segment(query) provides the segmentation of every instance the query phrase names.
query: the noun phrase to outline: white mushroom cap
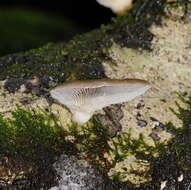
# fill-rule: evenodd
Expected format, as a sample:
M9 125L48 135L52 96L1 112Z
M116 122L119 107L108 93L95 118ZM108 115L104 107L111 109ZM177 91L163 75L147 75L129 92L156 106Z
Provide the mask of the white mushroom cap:
M115 13L119 15L125 14L124 13L124 12L132 7L132 1L134 0L97 0L98 3L108 8L109 8Z
M103 108L112 104L120 103L131 100L136 97L141 95L151 87L151 86L148 82L144 80L134 79L126 79L122 80L110 79L103 79L99 80L95 80L79 81L67 82L63 84L58 86L50 91L51 96L59 102L69 108L73 115L72 120L78 123L82 124L88 121L95 111Z

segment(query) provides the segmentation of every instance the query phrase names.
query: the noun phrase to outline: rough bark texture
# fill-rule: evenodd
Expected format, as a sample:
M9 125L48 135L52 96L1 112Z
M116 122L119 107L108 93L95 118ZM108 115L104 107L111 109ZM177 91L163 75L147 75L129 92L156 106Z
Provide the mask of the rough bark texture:
M185 95L190 93L191 75L191 22L190 15L183 17L184 11L183 7L169 8L163 9L163 5L155 4L149 12L150 17L135 21L133 11L125 16L115 19L111 25L105 26L86 34L76 37L67 43L53 44L49 44L44 47L22 53L7 56L0 59L0 112L6 117L10 117L10 112L16 108L16 104L26 107L34 107L39 106L45 109L51 109L52 112L58 114L62 124L68 123L71 126L70 113L62 107L54 104L48 94L49 90L58 84L63 82L77 79L82 80L86 79L113 78L121 79L124 78L137 78L147 80L160 89L157 91L152 89L144 96L124 104L115 108L108 108L98 114L100 121L111 129L110 133L113 137L121 129L123 133L131 130L131 138L138 138L142 133L148 146L154 147L158 141L168 143L168 148L166 152L156 154L153 159L146 162L142 162L143 158L135 153L131 153L127 158L118 162L108 173L112 175L118 172L123 172L125 183L117 183L116 189L160 189L162 184L167 180L166 186L170 189L182 187L188 190L190 182L190 159L186 160L178 157L174 148L176 143L182 138L181 144L188 144L188 150L190 150L189 138L185 136L187 134L177 136L169 130L166 129L170 122L179 129L183 126L188 126L188 123L184 124L182 117L177 117L169 108L181 111L175 103L177 96L176 92ZM120 119L116 117L115 113L112 109L116 110L124 116ZM182 173L185 178L182 182L178 180ZM185 158L189 156L189 151L183 151ZM107 115L103 120L103 114Z

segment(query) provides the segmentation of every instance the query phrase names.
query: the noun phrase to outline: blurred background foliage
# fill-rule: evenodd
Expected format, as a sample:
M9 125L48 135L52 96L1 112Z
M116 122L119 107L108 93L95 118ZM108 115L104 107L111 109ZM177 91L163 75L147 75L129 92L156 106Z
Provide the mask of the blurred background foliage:
M0 46L0 56L4 55L18 52L34 48L39 47L49 42L60 42L65 41L71 39L74 35L83 33L91 30L95 28L100 26L101 24L108 23L112 14L110 11L99 5L96 1L86 0L82 2L80 1L73 0L62 2L55 0L54 2L50 1L42 2L44 1L26 0L9 0L3 1L0 2Z
M76 34L82 33L87 30L76 23L69 19L65 18L61 18L60 16L56 15L46 12L42 12L35 10L36 11L29 10L22 8L7 8L0 11L0 42L1 40L0 47L0 56L10 53L12 53L38 47L49 42L53 42L64 41L69 39Z

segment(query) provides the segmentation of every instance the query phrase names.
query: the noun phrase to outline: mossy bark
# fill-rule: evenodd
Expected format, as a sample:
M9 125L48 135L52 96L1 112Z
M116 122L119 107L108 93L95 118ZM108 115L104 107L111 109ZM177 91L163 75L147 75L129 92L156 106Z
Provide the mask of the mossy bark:
M34 107L37 105L47 109L48 105L46 94L51 88L59 83L71 80L97 79L106 77L113 78L140 78L145 79L165 90L158 94L158 98L152 99L141 98L124 105L122 109L125 115L121 123L124 134L119 134L113 142L115 146L112 153L113 155L107 159L109 160L116 158L114 166L121 166L120 172L126 175L124 180L132 182L131 190L136 188L133 184L142 183L141 189L149 189L149 187L159 187L161 182L167 179L169 174L174 179L180 176L177 170L181 169L185 175L190 175L181 164L174 148L177 148L177 144L173 145L175 137L172 141L173 135L167 128L182 127L182 119L176 117L169 109L170 106L176 108L175 101L177 98L175 91L185 94L189 92L189 87L191 80L191 60L190 55L191 25L189 21L189 17L182 18L184 12L182 7L172 9L165 13L162 5L153 8L143 19L136 21L132 11L121 17L114 19L111 24L82 35L77 36L68 42L56 44L50 43L40 48L17 54L0 58L0 64L1 68L0 73L0 100L1 102L0 111L4 113L11 111L17 103ZM86 148L89 158L95 158L101 152L101 161L108 164L104 154L105 149L100 151L100 146L95 147L96 142L104 142L104 148L109 146L102 136L104 131L87 129L85 130L89 130L85 136L78 134L83 142L88 142L86 147L77 140L79 150ZM29 79L34 76L39 78L40 82L40 86L29 86ZM159 170L159 179L155 174L157 169L166 157L167 161L163 168ZM152 134L154 130L161 139L160 143L157 143ZM91 137L91 132L99 137L89 142L87 137ZM167 165L172 166L169 170L173 173L172 175L164 170ZM142 128L138 125L139 121L145 121L146 126ZM21 88L24 84L29 93L23 93ZM131 134L134 140L130 139L126 134L130 128ZM135 162L129 161L125 159L128 154ZM24 95L29 103L20 100ZM120 177L115 174L119 168L115 168L114 176L114 178ZM156 96L153 90L147 95ZM150 164L141 163L141 160L145 160ZM173 121L173 125L167 124L169 121ZM129 182L122 184L129 187ZM185 162L186 168L188 168L189 163ZM72 134L77 135L75 129ZM146 137L143 141L142 134ZM177 161L180 165L176 168ZM138 169L142 168L146 169L143 171ZM166 149L168 142L170 146ZM91 151L96 154L91 155ZM168 152L168 157L164 156ZM188 155L186 150L185 155Z

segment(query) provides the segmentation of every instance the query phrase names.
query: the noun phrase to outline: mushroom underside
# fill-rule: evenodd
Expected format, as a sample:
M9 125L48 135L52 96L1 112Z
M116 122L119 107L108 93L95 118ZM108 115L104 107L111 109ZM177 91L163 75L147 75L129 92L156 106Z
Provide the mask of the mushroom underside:
M139 83L135 84L121 85L111 86L106 86L91 88L69 88L61 87L51 90L51 96L59 102L69 108L73 115L73 121L77 122L82 124L83 123L87 122L96 110L99 110L103 108L112 104L115 104L125 102L131 100L136 97L141 95L150 88L150 86L145 84Z

